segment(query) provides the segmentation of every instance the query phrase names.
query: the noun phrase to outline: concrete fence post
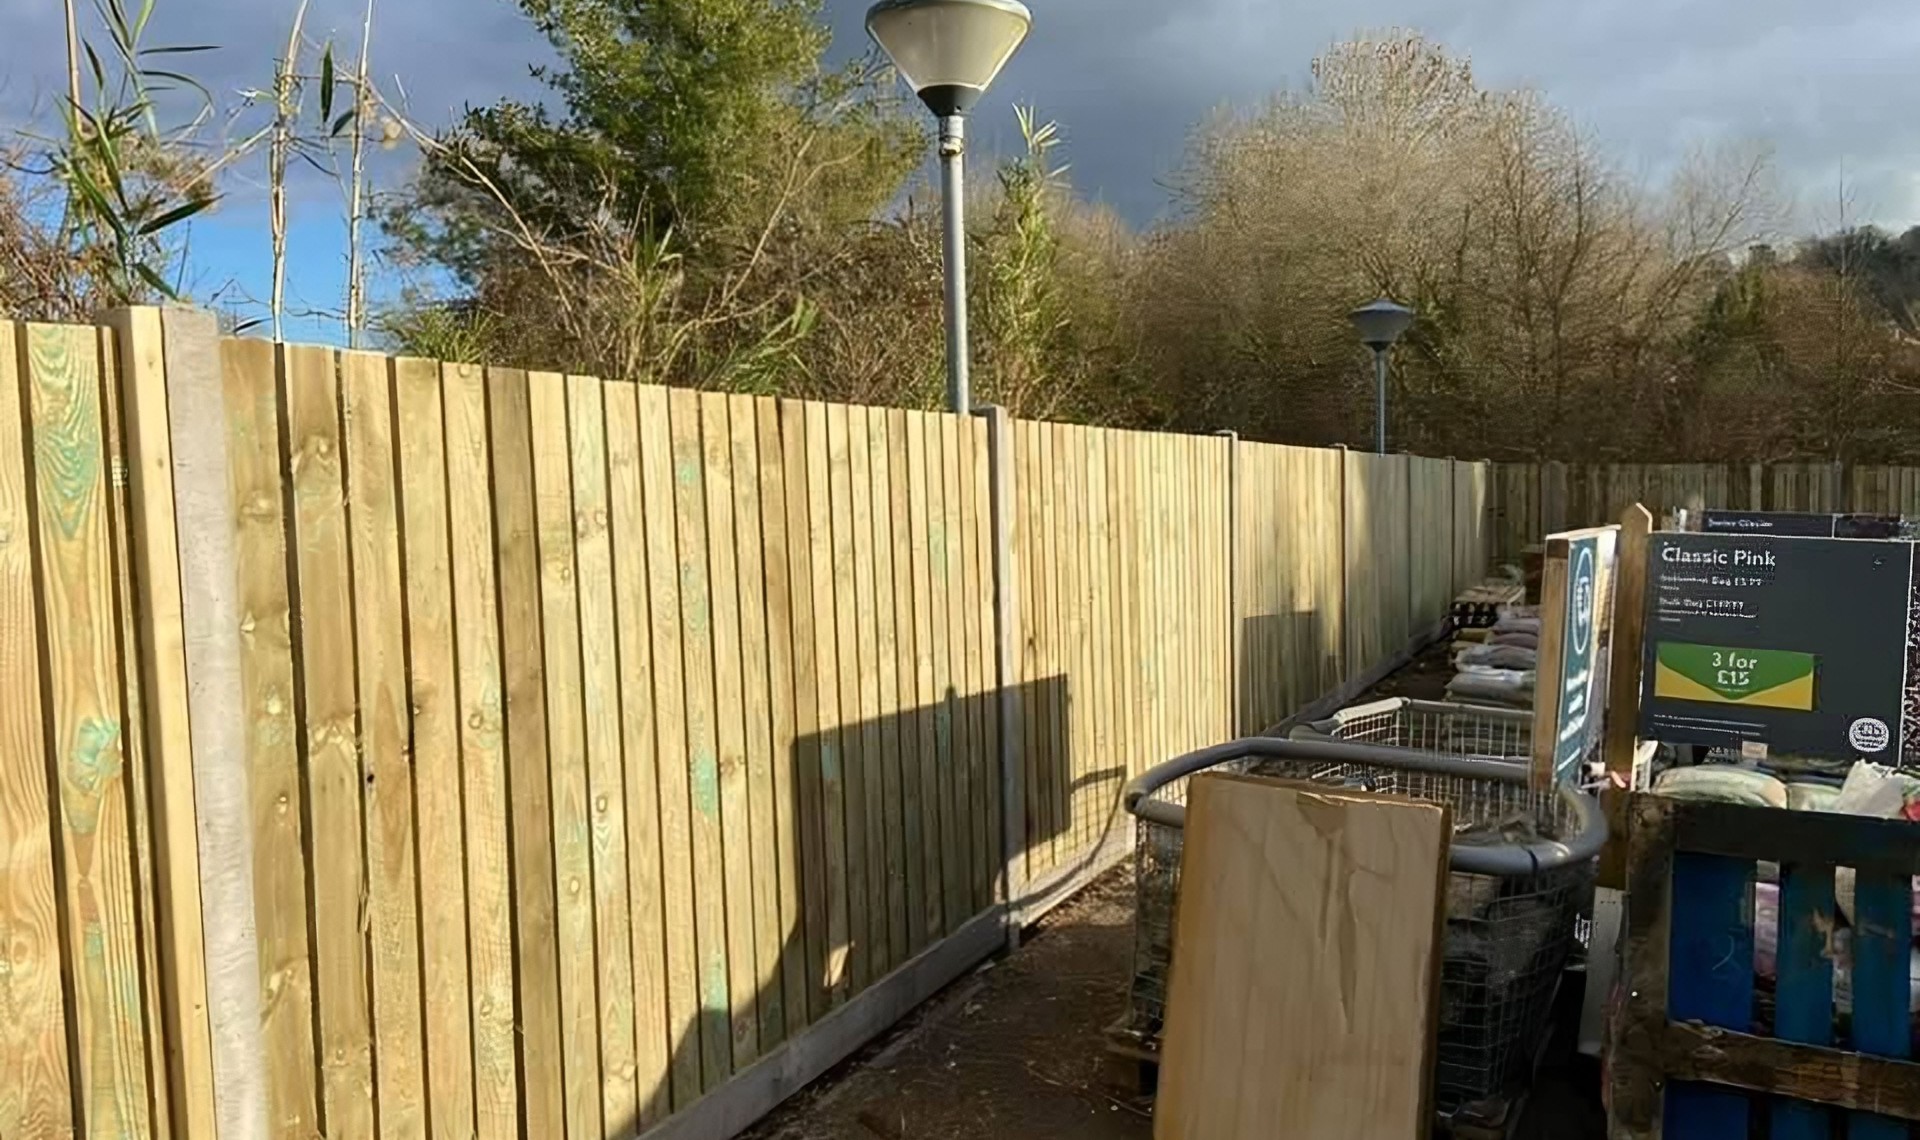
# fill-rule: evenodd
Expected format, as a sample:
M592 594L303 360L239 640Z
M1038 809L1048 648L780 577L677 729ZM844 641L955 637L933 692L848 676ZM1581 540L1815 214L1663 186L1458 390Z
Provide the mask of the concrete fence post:
M228 422L218 326L210 311L171 307L117 311L105 319L116 330L124 400L132 512L131 560L142 610L141 680L159 789L156 795L155 861L161 905L162 1010L168 1041L169 1080L181 1134L232 1140L266 1140L269 1115L254 904L246 710L241 672L243 622L227 437Z

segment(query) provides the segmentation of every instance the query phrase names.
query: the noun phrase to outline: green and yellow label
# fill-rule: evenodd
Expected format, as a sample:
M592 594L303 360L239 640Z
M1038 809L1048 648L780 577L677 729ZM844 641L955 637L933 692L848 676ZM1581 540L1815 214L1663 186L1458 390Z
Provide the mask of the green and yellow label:
M1815 706L1815 655L1795 651L1733 648L1682 643L1662 643L1657 646L1655 696L1705 702L1811 711Z

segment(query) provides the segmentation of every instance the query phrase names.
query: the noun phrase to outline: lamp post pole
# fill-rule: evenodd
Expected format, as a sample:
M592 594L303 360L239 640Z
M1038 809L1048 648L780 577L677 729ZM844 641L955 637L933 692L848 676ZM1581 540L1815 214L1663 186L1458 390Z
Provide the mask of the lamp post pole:
M965 118L960 114L951 114L940 117L938 150L940 159L943 211L944 297L949 408L953 413L967 415L971 410L964 204L964 182Z
M870 36L887 54L899 73L937 119L943 214L944 301L949 408L958 415L971 414L964 205L965 116L1025 39L1031 24L1031 12L1018 0L880 0L867 11L866 27Z
M1376 388L1375 452L1384 455L1387 451L1388 381L1388 354L1394 344L1411 325L1416 315L1412 309L1382 298L1353 310L1348 316L1361 341L1373 354Z

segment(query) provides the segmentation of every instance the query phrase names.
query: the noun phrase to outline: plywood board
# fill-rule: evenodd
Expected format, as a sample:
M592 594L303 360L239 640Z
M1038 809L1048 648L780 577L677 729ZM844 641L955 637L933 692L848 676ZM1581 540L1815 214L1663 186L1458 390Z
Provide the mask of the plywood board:
M1402 1140L1427 1134L1438 977L1438 944L1444 904L1451 813L1442 805L1238 776L1202 775L1189 788L1185 853L1155 1135L1158 1140L1229 1140L1283 1136L1296 1140Z

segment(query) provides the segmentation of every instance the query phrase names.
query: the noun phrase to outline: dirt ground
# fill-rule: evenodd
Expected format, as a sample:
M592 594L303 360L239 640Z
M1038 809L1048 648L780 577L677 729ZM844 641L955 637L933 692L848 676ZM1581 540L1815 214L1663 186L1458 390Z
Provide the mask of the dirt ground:
M1029 1135L1071 1140L1148 1140L1152 1134L1150 1103L1135 1097L1107 1066L1102 1031L1121 1011L1131 963L1132 869L1122 866L1037 925L1017 955L983 967L958 981L887 1036L792 1100L745 1135L755 1140L993 1140ZM1605 1133L1593 1062L1572 1055L1570 1023L1548 1056L1514 1140L1599 1140ZM1578 992L1563 995L1562 1008L1577 1018Z
M1071 1140L1147 1140L1152 1132L1146 1109L1105 1078L1102 1028L1120 1014L1130 967L1132 900L1131 869L1122 867L1104 877L1037 925L1019 952L963 977L865 1053L844 1064L760 1123L746 1135L757 1140L992 1140L1029 1135Z
M1131 973L1133 881L1130 865L1118 867L1029 931L1018 954L985 965L959 980L878 1041L788 1102L745 1135L756 1140L1001 1140L1011 1136L1044 1136L1061 1140L1150 1140L1151 1107L1107 1061L1103 1029L1121 1014ZM1561 1024L1512 1140L1599 1140L1606 1133L1595 1064L1573 1053L1580 998L1577 976L1570 975L1560 997ZM1437 700L1452 673L1441 645L1369 693L1366 700L1395 695Z

